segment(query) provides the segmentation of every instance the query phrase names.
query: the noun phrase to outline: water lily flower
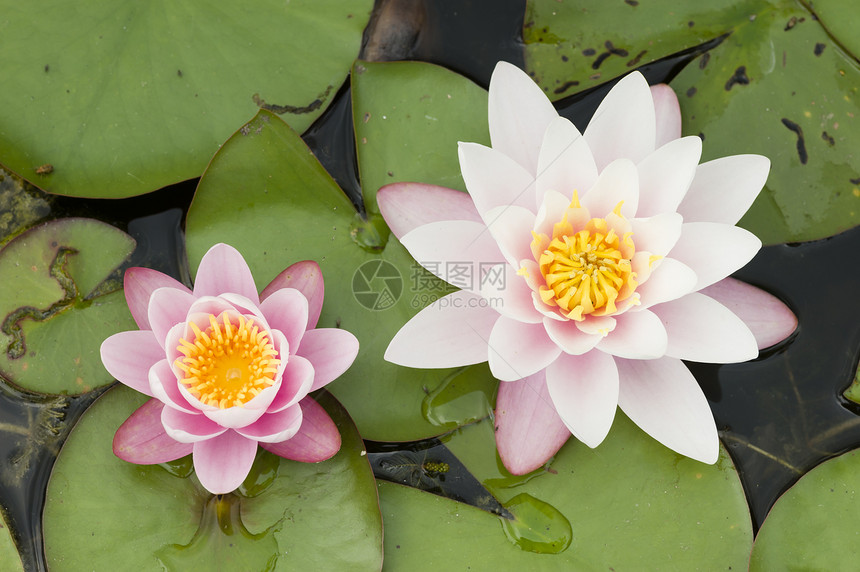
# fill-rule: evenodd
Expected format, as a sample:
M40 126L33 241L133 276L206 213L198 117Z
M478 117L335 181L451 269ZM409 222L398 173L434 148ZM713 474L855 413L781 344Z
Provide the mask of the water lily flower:
M298 262L281 273L259 294L247 264L237 250L225 244L216 244L203 256L192 291L169 276L148 268L131 268L126 272L124 282L127 304L140 330L117 333L104 341L100 351L105 368L120 382L153 398L136 410L117 431L113 446L115 455L137 465L163 463L192 453L195 472L202 485L215 495L235 490L249 473L258 445L284 458L313 463L330 458L340 449L340 435L332 419L308 394L337 378L354 362L359 343L352 333L336 328L316 328L323 302L324 286L319 266L313 261Z
M604 98L584 133L558 114L538 86L514 65L499 63L492 76L489 93L490 146L459 143L460 168L469 193L415 183L391 184L378 192L379 208L392 230L416 260L440 278L463 288L424 308L395 335L384 357L397 364L421 368L452 367L488 361L492 374L500 380L495 413L497 447L505 467L521 475L543 465L572 434L591 448L600 445L610 430L617 407L654 438L679 453L709 464L717 460L720 447L713 415L698 384L681 359L721 364L755 359L759 349L783 340L796 328L796 318L785 305L767 292L726 277L750 261L762 244L752 233L734 226L760 192L769 171L769 159L755 155L731 156L699 164L703 141L697 137L682 137L678 98L667 85L650 87L639 72L623 77ZM472 283L462 283L463 265L471 269Z

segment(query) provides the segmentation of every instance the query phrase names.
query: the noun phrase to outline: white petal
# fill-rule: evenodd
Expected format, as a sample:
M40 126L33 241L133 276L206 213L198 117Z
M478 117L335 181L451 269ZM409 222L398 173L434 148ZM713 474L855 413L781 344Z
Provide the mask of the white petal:
M551 238L553 234L553 226L561 220L571 204L572 195L564 195L556 191L548 190L544 195L535 218L534 231L537 233L546 235ZM580 224L584 225L583 221L572 220L569 216L568 220L574 228L574 230L581 230ZM587 210L582 213L584 221L587 222L588 218L584 217L588 215Z
M533 258L530 245L533 239L532 232L535 222L535 217L534 213L522 207L516 206L501 206L488 211L485 218L489 231L497 243L500 250L510 265L518 267L521 260Z
M418 368L440 368L461 366L488 361L487 341L499 314L485 305L482 297L463 291L459 291L441 298L422 310L400 329L390 343L384 355L385 360L404 366Z
M588 209L593 217L603 217L613 211L619 202L624 201L620 213L628 219L635 217L637 209L639 192L638 187L638 172L634 163L626 159L620 159L611 163L601 172L597 182L581 199L581 204Z
M643 76L638 72L633 72L620 80L611 90L600 104L584 133L584 137L589 144L599 171L618 158L627 158L637 164L656 148L655 140L656 124L654 105L650 90Z
M499 62L495 68L490 81L488 104L489 130L492 146L521 164L529 173L536 174L540 147L547 127L558 115L548 98L529 76L515 66L506 62Z
M487 211L500 206L517 205L534 210L534 175L502 152L476 143L468 143L460 142L458 151L461 170L464 181L479 213L486 219Z
M482 268L504 262L504 258L491 234L483 224L469 221L443 221L426 224L413 230L402 237L401 241L417 262L435 275L457 287L478 293L480 286L479 276Z
M633 235L632 238L637 251L646 251L657 256L665 256L674 246L681 235L683 219L678 213L673 212L658 215L648 218L636 218L631 221Z
M719 158L699 165L688 192L678 209L687 222L696 222L707 221L735 225L749 208L763 187L767 178L770 166L769 158L758 155L738 155Z
M640 294L641 306L638 307L643 310L657 304L674 300L694 291L698 279L695 273L687 266L671 258L665 258L660 261L659 266L654 269L646 281L638 286L636 291Z
M590 148L577 128L567 118L559 117L551 123L547 129L539 155L537 185L538 204L540 204L546 191L553 190L571 198L574 189L581 195L593 186L599 175Z
M542 370L559 356L561 350L547 335L543 324L525 324L503 316L496 322L489 337L489 363L491 371L496 378L502 381L515 381L534 374Z
M657 149L637 165L639 172L640 201L637 216L646 217L669 212L675 212L688 190L696 172L702 149L701 139L697 135L674 140Z
M637 361L617 359L620 386L619 391L619 406L630 419L655 439L671 449L688 457L710 464L715 463L719 455L719 442L716 428L709 405L696 380L679 359L665 357L657 360Z
M690 267L697 275L698 279L695 290L699 290L720 280L744 266L754 257L761 247L761 241L754 235L745 229L720 223L697 222L683 224L681 237L669 255Z
M780 300L766 291L732 278L726 278L700 291L702 293L713 298L724 305L742 320L752 332L756 339L759 349L767 348L787 338L797 328L797 316Z
M564 353L575 355L580 355L590 351L604 338L600 333L586 333L579 329L576 322L572 320L559 321L554 319L544 318L544 326L550 339L560 347Z
M712 363L732 363L746 361L757 357L758 349L755 338L744 322L719 302L699 293L692 293L677 300L655 306L650 309L663 321L668 337L667 356L694 361Z
M575 322L578 329L587 334L599 334L603 336L607 335L614 330L616 323L616 319L611 316L600 316L586 315L583 320Z
M535 307L532 296L533 290L522 276L518 275L515 269L506 263L489 269L482 282L481 295L484 300L485 305L496 310L501 314L521 322L537 323L542 321L543 316Z
M654 359L665 355L667 344L667 337L665 329L658 317L648 310L629 312L616 317L616 328L595 347L600 350L615 356L632 359Z
M547 384L550 396L561 418L573 435L593 449L602 442L610 430L618 403L619 383L618 373L613 356L600 352L592 351L583 355L575 356L563 354L547 368Z
M656 121L656 146L659 147L673 140L681 137L681 128L682 124L679 104L677 96L672 88L665 84L658 84L650 87L655 109Z

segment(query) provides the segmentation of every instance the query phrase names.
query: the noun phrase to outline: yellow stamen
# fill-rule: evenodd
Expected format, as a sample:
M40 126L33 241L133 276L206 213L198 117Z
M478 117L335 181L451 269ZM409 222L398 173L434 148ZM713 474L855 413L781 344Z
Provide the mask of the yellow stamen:
M175 360L175 366L186 374L180 382L187 387L188 391L203 403L222 408L242 406L266 388L274 384L274 380L280 360L266 330L259 328L252 318L247 319L240 315L235 321L224 312L221 323L214 315L209 315L209 325L204 332L195 323L189 322L193 333L191 341L180 339L177 350L185 356Z
M631 260L636 248L629 232L620 237L604 218L591 218L582 229L575 232L566 214L553 227L553 234L551 238L543 234L533 233L532 251L545 281L545 286L540 286L539 294L544 303L558 307L562 314L572 319L580 321L587 315L604 315L613 313L617 310L616 303L631 297L637 286L636 273L632 271ZM575 192L569 209L582 208ZM612 212L623 219L620 211L623 203L619 203Z

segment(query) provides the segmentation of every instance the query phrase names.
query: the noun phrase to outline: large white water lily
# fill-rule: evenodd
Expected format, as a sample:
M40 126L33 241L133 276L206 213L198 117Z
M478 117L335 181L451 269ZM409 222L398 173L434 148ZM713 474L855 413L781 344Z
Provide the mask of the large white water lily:
M770 168L767 157L740 154L699 164L702 142L698 137L682 137L678 100L668 85L650 87L637 71L620 80L602 102L584 133L559 114L528 76L511 64L499 63L490 80L489 122L492 147L460 142L460 165L469 194L418 183L391 184L378 192L380 210L395 234L418 262L442 279L464 288L426 307L399 331L384 354L387 360L410 367L451 367L488 361L492 372L500 381L495 414L497 445L505 466L514 474L529 472L546 462L572 434L592 448L608 435L618 405L639 426L670 449L709 464L718 458L718 435L710 408L697 382L681 360L717 363L741 362L757 357L758 350L786 338L796 327L796 316L774 296L726 276L745 265L762 247L758 238L735 225L761 190Z

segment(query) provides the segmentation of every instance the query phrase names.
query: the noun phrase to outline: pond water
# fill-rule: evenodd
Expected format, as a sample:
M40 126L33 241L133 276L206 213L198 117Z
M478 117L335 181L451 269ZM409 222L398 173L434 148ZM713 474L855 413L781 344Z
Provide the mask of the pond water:
M737 467L749 501L755 527L759 527L779 494L818 463L860 444L860 411L840 395L855 376L860 345L860 298L846 294L860 282L856 253L860 251L860 228L821 241L766 247L735 276L770 292L784 300L798 316L800 326L792 338L771 349L752 362L728 365L689 364L713 408L720 434ZM41 512L47 481L56 451L78 417L96 396L37 398L0 384L0 458L5 459L0 477L0 500L8 513L28 570L46 570L41 545ZM405 52L388 54L393 58L403 57L436 63L461 73L485 87L498 59L523 65L521 34L523 4L511 3L447 1L427 3L427 13L412 20L418 27L417 38L400 46ZM130 233L139 244L129 265L150 266L188 283L182 225L197 181L188 181L142 197L111 201L53 197L49 217L86 216L109 222ZM359 209L361 204L354 148L348 81L324 116L303 137ZM397 468L396 459L415 454L415 445L374 444L368 449L376 455L389 455L376 462L377 476L437 490L440 481ZM582 129L608 87L559 101L558 110ZM642 68L651 83L669 81L691 59L719 41ZM439 493L467 500L483 494L471 484L451 479Z

